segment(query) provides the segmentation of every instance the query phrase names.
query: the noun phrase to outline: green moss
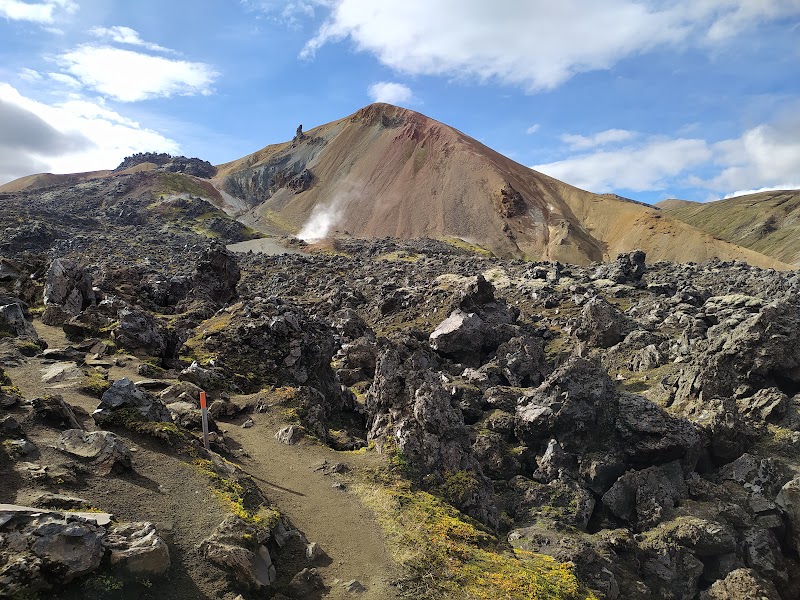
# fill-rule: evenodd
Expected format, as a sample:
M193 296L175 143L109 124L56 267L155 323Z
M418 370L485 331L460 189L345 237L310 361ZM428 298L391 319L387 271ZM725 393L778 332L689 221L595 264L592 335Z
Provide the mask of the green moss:
M203 198L209 195L207 190L199 183L189 176L180 173L158 172L158 188L157 193L166 194L177 194L186 193Z
M91 396L99 398L110 388L112 384L108 379L108 375L102 373L95 369L86 369L84 372L86 376L77 389Z
M451 504L464 506L473 495L478 488L479 484L473 472L463 470L459 470L454 472L448 472L444 474L444 482L440 487L434 488L434 492Z
M195 360L201 364L206 364L210 361L216 358L216 354L210 351L206 347L206 341L229 327L232 319L232 313L224 312L214 316L200 324L196 329L195 335L188 339L185 343L181 351L183 357L191 360Z
M187 450L191 453L196 445L197 439L192 433L170 422L159 422L144 420L136 409L128 408L114 411L109 416L108 420L104 422L104 426L114 426L123 427L129 430L156 438L167 442L171 447Z
M15 345L18 350L25 356L30 357L36 356L42 352L42 347L35 343L27 340L18 340Z
M394 251L376 257L377 260L381 260L389 262L401 262L416 263L423 257L419 254L401 251Z
M449 245L476 255L488 257L495 256L491 251L476 244L471 243L461 238L455 237L447 237L442 240Z
M410 572L412 578L404 583L404 590L420 598L490 600L510 599L573 600L595 598L592 594L580 585L569 564L560 563L551 558L522 550L502 547L499 540L477 523L433 495L413 488L411 484L386 471L373 471L369 480L356 484L352 488L375 513L388 539L389 549L396 561Z
M280 513L273 509L248 502L248 491L241 481L217 469L213 461L205 459L197 459L192 463L198 472L208 478L212 492L227 511L252 524L266 527L270 529L277 525ZM232 473L236 472L237 467L224 459L219 459L226 463Z

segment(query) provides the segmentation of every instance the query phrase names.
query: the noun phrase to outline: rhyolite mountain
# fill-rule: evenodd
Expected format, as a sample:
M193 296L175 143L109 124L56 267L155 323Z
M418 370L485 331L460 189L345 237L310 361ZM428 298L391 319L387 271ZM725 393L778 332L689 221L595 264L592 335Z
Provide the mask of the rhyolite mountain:
M121 165L119 169L71 175L45 174L25 177L0 187L0 192L15 192L56 185L74 185L89 179L153 170L170 171L172 193L206 189L201 196L254 229L273 235L299 235L305 239L348 234L355 237L437 238L482 247L499 256L558 261L580 264L610 260L623 252L641 248L652 261L742 260L761 267L789 268L780 260L720 239L657 208L609 194L593 194L537 172L506 157L457 130L414 111L378 102L363 108L348 117L303 132L301 127L291 141L270 145L250 155L218 166L215 178L200 180L191 169L176 173L174 168L147 161Z
M219 166L218 187L229 195L245 201L248 211L241 218L250 226L268 231L300 232L309 221L316 220L357 237L458 238L486 248L499 255L561 261L581 264L612 259L619 253L641 247L652 260L700 261L712 258L740 259L759 266L781 266L779 262L720 240L650 206L615 196L591 194L521 165L451 127L413 111L379 103L368 106L347 117L296 135L292 141L270 146L238 160Z
M703 230L723 240L743 246L793 265L800 265L800 190L778 190L755 193L709 203L702 203L680 200L665 200L656 205L665 212L678 219Z

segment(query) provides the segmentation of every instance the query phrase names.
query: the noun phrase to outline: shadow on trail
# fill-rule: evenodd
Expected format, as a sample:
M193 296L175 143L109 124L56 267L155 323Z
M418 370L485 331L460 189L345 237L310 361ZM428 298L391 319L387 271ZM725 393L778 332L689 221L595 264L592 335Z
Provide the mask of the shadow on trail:
M306 495L301 492L273 483L262 478L245 471L245 473L255 480L276 489L298 496L303 497Z

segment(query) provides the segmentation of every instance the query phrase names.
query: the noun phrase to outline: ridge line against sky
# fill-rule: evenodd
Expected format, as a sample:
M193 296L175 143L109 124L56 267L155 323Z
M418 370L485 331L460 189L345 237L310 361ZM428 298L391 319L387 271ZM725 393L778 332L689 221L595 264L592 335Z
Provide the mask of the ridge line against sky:
M563 0L557 4L544 0L388 0L378 3L368 0L245 0L223 3L98 0L0 0L0 183L36 172L74 172L114 167L129 153L152 150L198 156L219 164L291 137L298 122L308 128L343 117L374 100L415 109L462 131L525 165L592 192L611 192L649 202L674 197L703 201L756 190L800 187L800 0Z

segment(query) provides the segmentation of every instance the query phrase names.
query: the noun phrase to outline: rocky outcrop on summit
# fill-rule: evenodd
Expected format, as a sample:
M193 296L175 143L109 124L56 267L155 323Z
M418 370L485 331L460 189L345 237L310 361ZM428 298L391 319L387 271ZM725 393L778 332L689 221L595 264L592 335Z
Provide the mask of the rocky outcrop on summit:
M188 158L184 156L175 156L165 153L144 152L125 157L121 163L113 170L117 172L124 171L142 165L153 165L160 170L168 172L182 173L202 178L210 178L216 175L217 169L207 161L196 158Z

